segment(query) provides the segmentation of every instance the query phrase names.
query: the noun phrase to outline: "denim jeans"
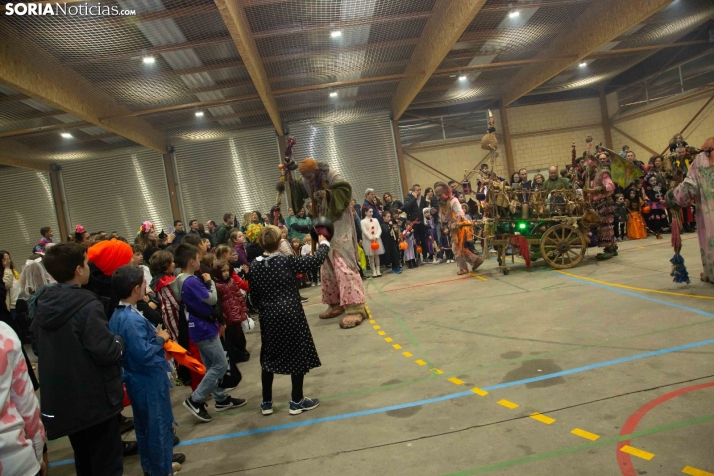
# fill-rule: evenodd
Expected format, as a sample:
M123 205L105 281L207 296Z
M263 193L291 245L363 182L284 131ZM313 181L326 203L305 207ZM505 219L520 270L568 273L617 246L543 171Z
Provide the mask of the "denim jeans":
M224 389L217 386L218 381L224 376L227 370L228 366L226 355L218 335L213 338L197 342L195 343L199 349L202 361L206 369L206 374L199 385L190 397L196 403L204 402L210 393L212 393L216 402L223 401L228 395Z

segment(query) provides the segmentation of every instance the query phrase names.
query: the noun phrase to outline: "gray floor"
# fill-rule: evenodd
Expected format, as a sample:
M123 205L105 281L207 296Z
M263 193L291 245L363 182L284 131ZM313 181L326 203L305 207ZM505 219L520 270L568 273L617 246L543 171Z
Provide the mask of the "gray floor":
M530 272L516 262L509 276L501 276L494 259L485 262L476 276L457 277L455 265L426 266L366 282L368 305L375 321L352 330L340 330L336 320L320 321L319 287L303 291L311 300L305 308L323 365L305 377L306 395L321 398L322 406L311 412L291 417L286 409L290 388L289 377L275 377L274 398L279 404L273 416L260 416L259 332L248 336L252 360L240 366L245 379L232 395L249 399L247 408L216 414L211 424L198 424L179 404L190 392L183 387L173 389L174 412L187 460L179 474L212 475L367 475L371 474L426 475L459 474L558 475L681 474L686 465L714 473L714 345L705 341L714 338L714 287L698 281L701 264L695 235L685 235L683 255L693 280L690 286L674 284L669 275L672 250L666 238L622 243L620 256L605 263L594 260L594 248L579 266L563 273L546 270L539 261ZM655 455L650 461L618 451L620 433L632 435L629 446ZM50 443L50 460L56 462L73 458L67 439ZM125 459L125 474L141 475L138 457ZM53 466L51 475L74 474L72 464ZM549 425L529 417L536 411L556 420ZM600 436L595 441L570 433L576 428ZM479 397L471 388L487 388L513 382ZM521 381L571 369L571 373L535 381ZM518 404L512 410L496 402Z

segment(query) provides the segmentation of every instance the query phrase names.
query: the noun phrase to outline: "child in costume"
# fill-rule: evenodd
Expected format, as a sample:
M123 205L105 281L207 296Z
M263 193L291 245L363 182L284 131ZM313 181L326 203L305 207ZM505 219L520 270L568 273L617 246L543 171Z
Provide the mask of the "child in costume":
M401 238L397 222L393 220L392 213L390 210L385 210L382 215L382 219L383 221L381 225L382 231L382 238L385 248L386 264L391 264L392 273L397 274L401 274L401 259L398 245Z
M185 460L183 456L173 455L174 434L171 427L174 421L169 392L171 385L169 378L171 369L167 361L163 345L170 337L168 331L161 329L157 330L138 310L136 304L145 296L146 284L143 271L138 266L126 265L117 269L112 275L112 289L120 301L109 322L110 331L124 340L125 348L120 361L124 371L122 377L132 406L134 422L142 469L148 474L166 476L180 469L180 463L172 463L172 459Z
M646 238L647 234L644 221L641 212L642 207L644 203L636 188L629 188L629 196L625 201L628 214L626 230L627 238L633 240Z
M365 254L369 261L373 278L381 277L380 266L380 256L386 252L381 238L382 230L380 223L376 218L373 218L373 209L370 207L363 207L363 219L361 225L363 240L366 244L363 248ZM371 248L374 242L378 243L378 249Z
M248 308L242 291L249 292L249 286L247 282L237 276L230 263L224 260L216 260L213 265L212 272L226 325L224 333L225 347L226 351L230 353L231 361L235 363L249 361L250 355L246 349L246 340L242 326L243 322L248 320ZM240 371L235 367L229 370L235 373L237 378L233 378L233 383L239 383L241 379ZM243 271L248 273L250 269L246 266Z
M401 218L401 230L403 241L407 244L407 248L404 251L404 260L408 268L416 268L416 248L415 239L414 235L413 228L408 231L407 230L408 227L406 222L406 218Z

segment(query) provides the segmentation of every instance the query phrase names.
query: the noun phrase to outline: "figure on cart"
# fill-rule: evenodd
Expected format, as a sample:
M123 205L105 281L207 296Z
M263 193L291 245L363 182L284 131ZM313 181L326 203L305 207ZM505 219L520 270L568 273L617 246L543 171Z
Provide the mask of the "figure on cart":
M298 210L305 206L309 207L313 220L325 217L331 221L334 227L329 254L321 268L322 301L329 306L319 317L323 319L334 318L346 313L339 325L343 328L351 328L360 324L366 317L364 289L359 270L359 261L357 237L354 216L355 211L350 205L352 194L352 187L339 173L331 169L328 164L309 158L302 160L299 165L292 159L292 146L296 141L290 137L285 155L285 163L282 169L290 187L289 192L293 209ZM299 176L293 177L291 172L299 170ZM296 230L303 233L310 230Z

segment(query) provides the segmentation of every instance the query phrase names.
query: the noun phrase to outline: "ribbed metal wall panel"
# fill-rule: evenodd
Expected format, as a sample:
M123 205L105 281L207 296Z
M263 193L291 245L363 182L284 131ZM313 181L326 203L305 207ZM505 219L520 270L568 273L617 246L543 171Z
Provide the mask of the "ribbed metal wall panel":
M131 243L138 233L142 222L146 220L152 221L159 232L162 228L167 231L173 222L167 182L162 156L156 152L147 150L109 157L67 163L62 165L62 174L72 230L76 224L82 224L87 231L92 232L103 230L108 232L117 231Z
M175 157L184 210L187 216L183 220L197 219L202 222L212 219L220 224L224 213L230 212L237 215L242 224L243 213L255 210L265 213L275 204L276 191L275 186L281 176L278 167L280 154L276 132L272 129L257 129L239 133L230 138L212 141L183 144L175 146Z
M3 225L0 229L0 249L4 250L9 252L19 272L31 253L33 248L41 238L39 232L43 226L50 226L55 232L55 241L59 241L60 235L59 228L54 208L50 179L48 173L9 168L0 169L0 221Z
M399 172L391 122L388 116L378 116L365 121L329 125L325 124L290 124L290 135L295 137L297 142L293 150L293 157L297 162L309 156L320 162L326 162L340 172L343 177L352 184L353 196L360 205L364 199L364 191L368 188L374 188L379 198L387 191L394 197L402 199Z

